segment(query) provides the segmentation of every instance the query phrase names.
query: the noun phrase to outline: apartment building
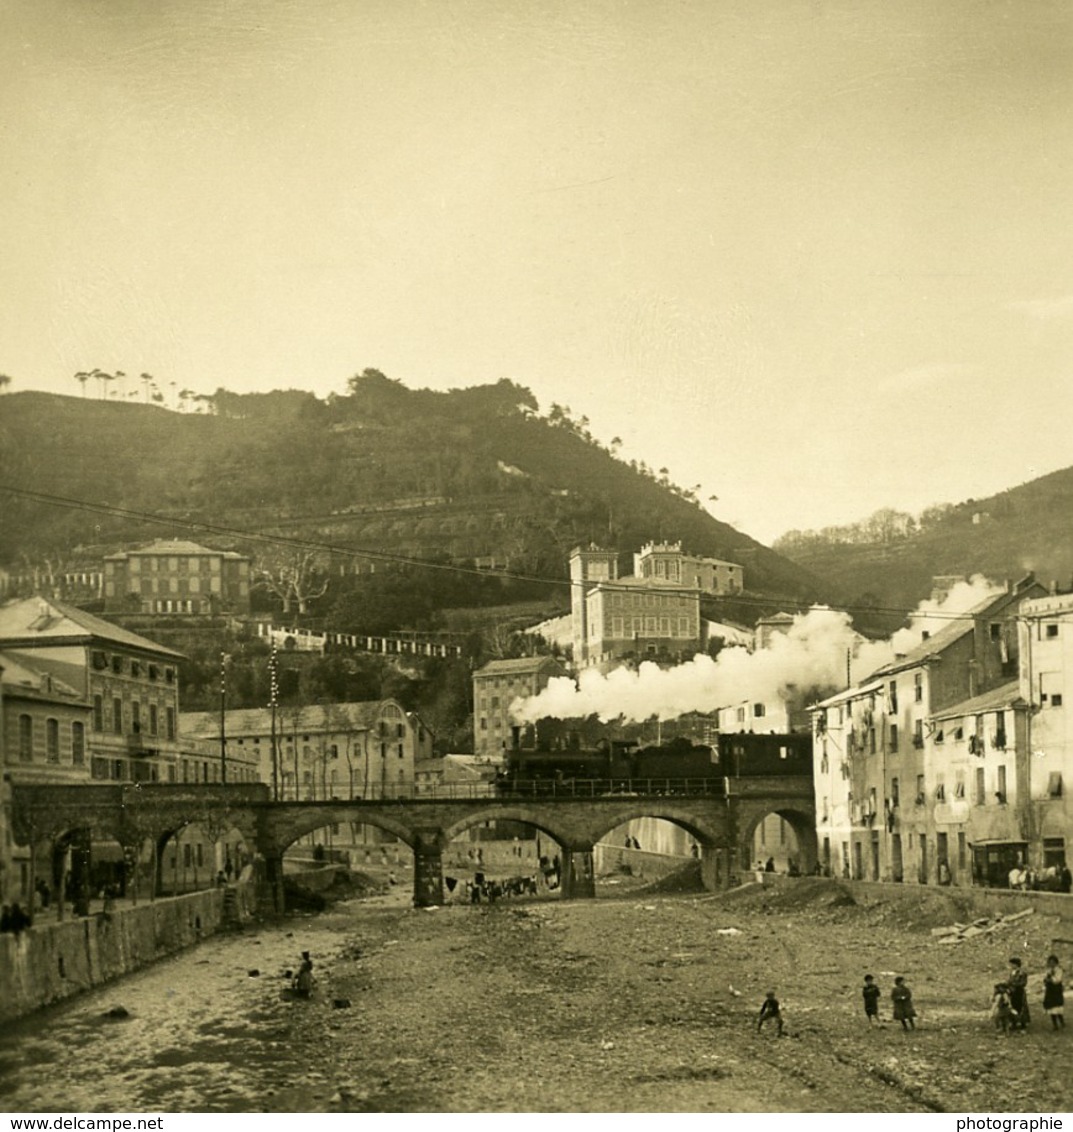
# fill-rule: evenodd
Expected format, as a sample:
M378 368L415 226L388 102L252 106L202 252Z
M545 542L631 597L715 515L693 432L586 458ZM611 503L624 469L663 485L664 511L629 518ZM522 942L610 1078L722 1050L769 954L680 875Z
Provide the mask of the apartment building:
M973 867L982 876L989 866L973 846L1009 840L1019 820L1016 807L1026 801L1022 747L1027 740L1027 706L1018 680L1020 648L1018 622L1023 606L1046 592L1029 578L983 601L872 674L865 681L819 703L812 709L818 832L820 859L834 875L911 883L971 884Z
M531 697L544 690L551 678L566 676L566 671L555 658L547 656L505 659L488 662L473 674L474 732L474 755L483 759L499 761L521 736L521 730L509 711L514 701Z
M101 781L178 782L181 750L178 734L179 668L183 655L77 608L52 599L28 598L0 607L0 648L11 658L72 689L90 708L85 747L91 779Z

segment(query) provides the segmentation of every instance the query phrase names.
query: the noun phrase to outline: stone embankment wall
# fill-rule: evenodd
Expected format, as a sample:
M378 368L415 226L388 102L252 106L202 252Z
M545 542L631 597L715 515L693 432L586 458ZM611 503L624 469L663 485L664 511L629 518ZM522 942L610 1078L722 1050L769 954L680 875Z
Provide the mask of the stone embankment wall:
M107 917L103 914L35 926L17 935L0 933L0 1023L16 1019L42 1007L106 983L192 945L225 927L225 889L217 888L113 910ZM235 893L235 910L243 920L252 914L257 903L254 883L244 882L230 887Z

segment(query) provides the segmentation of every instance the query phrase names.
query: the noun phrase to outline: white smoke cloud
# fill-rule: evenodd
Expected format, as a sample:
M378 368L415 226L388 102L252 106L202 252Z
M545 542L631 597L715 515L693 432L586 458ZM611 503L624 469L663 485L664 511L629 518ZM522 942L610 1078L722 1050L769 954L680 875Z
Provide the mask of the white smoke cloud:
M855 679L865 676L921 642L924 630L933 634L951 623L952 616L965 611L1002 588L976 576L971 582L957 584L942 602L924 601L910 619L910 624L888 641L868 642L855 632L849 614L819 606L795 617L789 632L774 635L767 648L753 652L741 647L725 648L715 659L699 654L689 661L668 670L648 661L635 668L622 666L604 675L595 670L581 671L577 684L569 677L553 678L539 695L514 701L510 711L516 723L532 723L543 717L580 718L594 715L605 721L620 718L631 723L653 718L671 719L692 711L707 712L743 702L772 702L785 699L793 688L844 688L848 653Z

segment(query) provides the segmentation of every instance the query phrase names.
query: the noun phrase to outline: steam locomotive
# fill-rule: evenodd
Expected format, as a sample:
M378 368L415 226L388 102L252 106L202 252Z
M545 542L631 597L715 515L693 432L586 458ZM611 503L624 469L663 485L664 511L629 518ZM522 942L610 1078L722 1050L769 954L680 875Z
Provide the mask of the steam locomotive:
M725 778L767 776L812 775L812 741L809 733L775 734L736 733L719 735L714 745L697 745L682 736L662 745L642 746L632 742L602 739L593 748L557 749L516 748L509 753L495 785L500 794L571 793L587 794L626 793L722 792Z

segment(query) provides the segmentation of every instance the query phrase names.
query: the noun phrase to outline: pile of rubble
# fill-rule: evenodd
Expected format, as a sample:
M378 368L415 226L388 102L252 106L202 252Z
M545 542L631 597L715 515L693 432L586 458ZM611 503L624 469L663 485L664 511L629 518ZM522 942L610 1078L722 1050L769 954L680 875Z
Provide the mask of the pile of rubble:
M998 914L992 917L982 917L968 924L956 922L946 926L932 929L931 934L940 944L952 944L1001 930L1033 914L1034 909L1028 908L1010 915Z

